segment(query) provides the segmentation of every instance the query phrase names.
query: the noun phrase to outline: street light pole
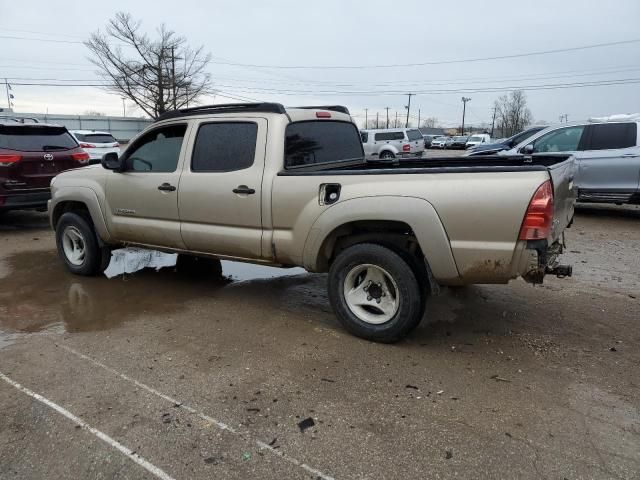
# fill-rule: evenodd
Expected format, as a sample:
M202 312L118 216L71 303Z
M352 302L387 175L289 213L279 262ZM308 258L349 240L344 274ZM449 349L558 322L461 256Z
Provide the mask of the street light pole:
M472 99L467 97L462 97L463 107L462 127L462 131L461 135L464 136L465 117L466 111L466 103Z

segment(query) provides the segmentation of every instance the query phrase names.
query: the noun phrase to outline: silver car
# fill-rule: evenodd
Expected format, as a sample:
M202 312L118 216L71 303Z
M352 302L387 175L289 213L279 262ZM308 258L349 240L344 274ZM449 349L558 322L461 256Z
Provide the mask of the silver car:
M640 204L640 143L638 137L640 119L633 118L629 121L606 121L565 124L548 127L510 149L499 153L501 155L524 155L558 153L570 153L575 156L578 166L578 171L574 181L578 189L578 201L589 202L623 203Z
M392 160L396 158L421 158L425 149L423 136L419 130L414 128L396 128L394 129L374 129L361 131L361 138L366 159L369 160Z
M432 140L431 146L432 148L436 148L445 149L451 147L451 146L453 142L453 137L442 136Z
M70 132L76 139L81 147L89 154L90 157L89 164L99 163L104 155L111 152L120 153L120 146L117 140L109 132L90 130L72 130Z

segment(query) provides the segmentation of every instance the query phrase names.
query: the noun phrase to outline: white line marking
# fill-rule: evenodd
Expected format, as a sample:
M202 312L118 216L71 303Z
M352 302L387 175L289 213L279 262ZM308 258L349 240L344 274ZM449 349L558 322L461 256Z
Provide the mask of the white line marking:
M56 343L55 345L78 357L94 364L128 382L132 383L138 387L173 404L173 405L197 416L221 429L250 440L262 450L266 450L291 464L296 466L310 473L323 480L335 480L334 478L292 457L288 456L283 452L276 449L264 442L250 438L249 432L241 432L228 425L205 414L171 397L160 392L155 389L132 378L92 358L65 345Z
M48 399L34 392L11 379L0 371L0 378L10 385L29 396L51 408L111 446L125 455L130 459L157 477L162 480L175 480L171 476L158 467L155 466L133 451L120 443L106 434L92 427L82 420L67 410Z

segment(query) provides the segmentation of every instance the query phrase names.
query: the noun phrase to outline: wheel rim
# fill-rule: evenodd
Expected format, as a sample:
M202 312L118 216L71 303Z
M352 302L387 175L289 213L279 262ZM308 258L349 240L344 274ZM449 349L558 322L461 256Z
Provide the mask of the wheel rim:
M345 301L351 312L364 322L371 324L382 324L391 320L398 311L400 302L398 289L395 280L387 271L377 265L369 264L362 264L351 269L345 279L343 292Z
M74 266L79 266L83 264L86 256L86 246L84 238L82 234L78 228L74 226L66 226L62 234L62 244L64 253L67 260Z

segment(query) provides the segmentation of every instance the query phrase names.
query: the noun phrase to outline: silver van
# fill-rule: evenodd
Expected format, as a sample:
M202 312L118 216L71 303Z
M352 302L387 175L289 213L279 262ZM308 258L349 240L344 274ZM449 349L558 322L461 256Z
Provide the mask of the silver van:
M640 142L638 136L640 119L634 118L629 121L603 121L556 125L542 130L511 149L499 153L499 155L530 155L538 153L570 153L575 156L578 166L575 183L578 188L578 201L587 202L601 202L621 204L625 203L640 204Z
M397 128L395 129L381 129L361 130L361 137L365 154L366 160L392 160L398 158L421 158L424 151L424 140L420 130L413 128Z

